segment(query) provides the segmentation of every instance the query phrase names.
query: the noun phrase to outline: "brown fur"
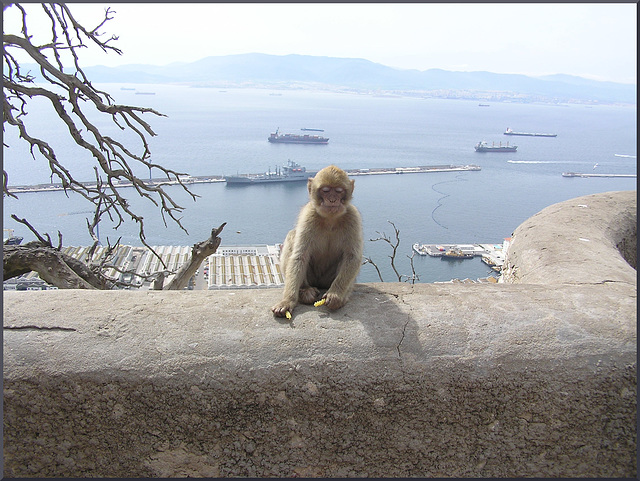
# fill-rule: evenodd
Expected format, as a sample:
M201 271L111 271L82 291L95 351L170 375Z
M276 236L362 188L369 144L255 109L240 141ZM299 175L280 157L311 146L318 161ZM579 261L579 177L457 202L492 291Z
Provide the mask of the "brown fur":
M309 202L301 210L295 228L289 232L285 240L280 259L281 269L285 277L285 287L282 301L271 308L277 317L285 317L287 311L292 312L298 302L310 304L318 300L320 289L328 289L324 296L327 307L332 310L342 307L347 301L351 293L362 262L363 243L361 218L357 209L350 203L354 187L354 180L350 180L344 171L333 165L321 170L315 177L308 180Z

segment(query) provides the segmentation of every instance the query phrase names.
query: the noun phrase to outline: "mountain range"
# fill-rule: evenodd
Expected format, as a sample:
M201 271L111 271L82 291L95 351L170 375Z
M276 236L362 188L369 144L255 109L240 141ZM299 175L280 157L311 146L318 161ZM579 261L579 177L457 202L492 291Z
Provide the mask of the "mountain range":
M97 66L83 68L92 82L119 83L183 83L201 86L257 86L285 88L293 84L298 88L305 85L316 87L374 92L446 97L531 101L607 103L636 103L636 85L597 81L562 74L540 77L533 77L515 74L501 74L482 71L466 72L429 69L424 71L396 69L363 59L311 56L291 54L282 56L254 53L224 56L213 56L189 63L178 62L163 66L135 64L116 67Z

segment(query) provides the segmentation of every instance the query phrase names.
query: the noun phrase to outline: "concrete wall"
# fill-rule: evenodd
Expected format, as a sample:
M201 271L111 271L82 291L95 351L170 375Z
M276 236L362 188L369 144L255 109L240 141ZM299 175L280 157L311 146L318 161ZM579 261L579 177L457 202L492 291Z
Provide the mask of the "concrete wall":
M613 229L635 234L636 211L635 192L603 194L569 201L533 217L515 232L509 264L511 284L358 284L349 305L336 312L304 305L295 310L292 322L274 319L269 310L281 294L280 290L157 292L52 291L4 293L4 476L166 477L183 476L361 476L480 477L547 476L634 477L636 473L636 271L621 259ZM583 269L562 262L575 252ZM608 265L593 261L593 253L604 254ZM540 244L547 237L562 236L561 242ZM622 226L609 220L623 210ZM587 243L568 235L567 226Z

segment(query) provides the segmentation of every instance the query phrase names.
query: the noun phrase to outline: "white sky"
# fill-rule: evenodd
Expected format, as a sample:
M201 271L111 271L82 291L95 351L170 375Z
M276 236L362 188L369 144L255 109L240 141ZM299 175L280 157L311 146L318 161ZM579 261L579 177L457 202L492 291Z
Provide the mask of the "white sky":
M120 37L116 44L123 52L122 56L86 50L81 57L81 65L117 65L141 63L163 65L178 61L191 62L205 57L256 52L277 55L296 54L320 56L362 58L396 68L424 70L432 68L463 71L483 70L500 73L516 73L535 76L559 73L626 83L636 83L637 19L635 3L566 4L546 3L499 4L331 3L292 4L176 3L149 3L69 4L71 11L86 27L93 27L101 21L106 5L116 11L115 17L102 30ZM33 14L30 34L49 33L49 23L34 23L45 19L38 4L38 15ZM5 32L16 31L15 7L10 7L4 14Z

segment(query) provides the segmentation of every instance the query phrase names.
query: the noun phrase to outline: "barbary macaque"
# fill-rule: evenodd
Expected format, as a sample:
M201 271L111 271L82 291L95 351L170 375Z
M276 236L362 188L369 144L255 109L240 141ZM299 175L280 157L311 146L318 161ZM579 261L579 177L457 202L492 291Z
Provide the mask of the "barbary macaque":
M283 299L271 308L275 316L290 318L290 314L298 303L311 304L320 299L320 290L327 290L322 297L330 310L337 310L346 303L351 293L362 262L363 244L362 223L360 213L350 202L352 197L355 181L349 179L347 174L341 169L332 165L321 170L312 178L308 179L309 201L300 211L295 228L287 234L281 253L280 264L285 280Z

